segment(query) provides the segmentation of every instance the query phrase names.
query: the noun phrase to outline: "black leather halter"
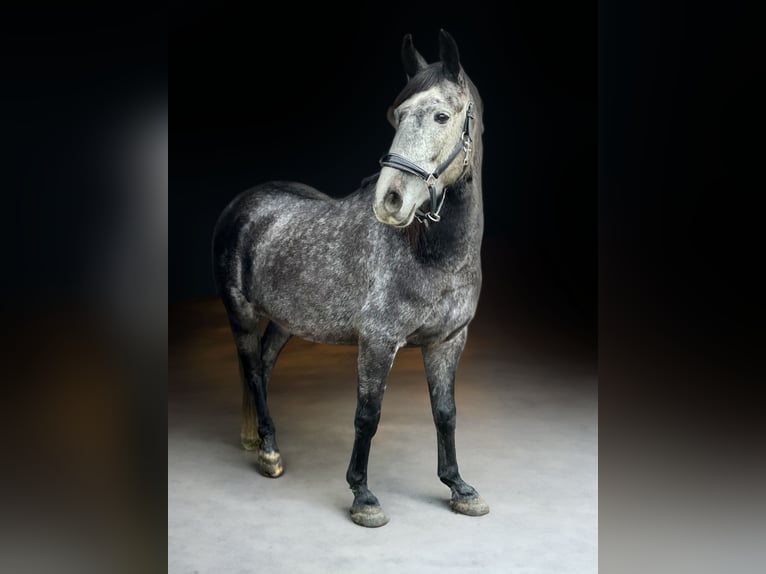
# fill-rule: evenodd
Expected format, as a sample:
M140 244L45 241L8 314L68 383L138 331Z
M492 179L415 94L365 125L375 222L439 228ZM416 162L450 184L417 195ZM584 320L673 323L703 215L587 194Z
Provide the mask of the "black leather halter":
M437 198L436 189L436 183L441 174L449 167L462 150L465 154L463 165L463 171L468 164L470 151L472 151L473 103L469 102L466 111L466 116L460 141L455 146L448 157L430 173L408 159L398 154L390 153L383 156L380 161L380 165L392 168L418 176L426 182L430 197L430 209L427 213L418 208L415 212L415 217L422 223L427 220L438 222L441 218L440 213L446 195L447 187L444 188L440 198Z

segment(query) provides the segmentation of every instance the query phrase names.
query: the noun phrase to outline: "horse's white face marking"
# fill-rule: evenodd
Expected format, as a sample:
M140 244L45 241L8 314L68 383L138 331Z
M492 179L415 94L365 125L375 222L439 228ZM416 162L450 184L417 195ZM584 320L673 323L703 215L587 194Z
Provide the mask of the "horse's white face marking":
M450 85L444 82L425 91L417 93L405 101L394 110L394 122L397 130L389 152L398 154L412 161L430 173L448 157L455 146L461 139L468 98ZM382 167L376 186L375 202L372 209L380 222L399 227L406 227L413 221L416 209L431 199L425 181L414 175L389 167ZM437 194L441 194L444 187L449 185L459 177L463 168L462 156L458 156L439 178L436 184ZM401 196L401 206L392 212L390 202L386 203L385 198L393 190Z

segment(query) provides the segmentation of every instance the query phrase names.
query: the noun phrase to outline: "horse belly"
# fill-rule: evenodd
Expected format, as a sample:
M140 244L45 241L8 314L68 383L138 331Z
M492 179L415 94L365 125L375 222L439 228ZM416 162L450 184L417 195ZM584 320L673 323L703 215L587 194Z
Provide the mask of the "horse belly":
M270 305L266 304L263 312L264 316L278 324L293 335L312 342L324 344L357 345L358 335L353 314L333 312L319 305L311 306L305 305L285 307L280 305Z
M263 314L296 336L318 343L337 344L357 344L357 330L360 302L360 289L358 273L353 273L339 265L330 265L318 258L305 257L299 258L282 257L279 264L259 266L261 271L254 277L253 291Z

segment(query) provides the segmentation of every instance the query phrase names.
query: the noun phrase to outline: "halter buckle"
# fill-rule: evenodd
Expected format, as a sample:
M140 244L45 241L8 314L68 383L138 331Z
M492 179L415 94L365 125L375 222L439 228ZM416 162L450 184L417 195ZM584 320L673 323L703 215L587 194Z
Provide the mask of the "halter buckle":
M437 177L432 173L430 173L428 177L425 181L427 186L430 188L431 187L435 187L437 181Z
M429 211L426 215L427 218L434 222L438 222L441 220L441 216L438 214L433 213Z
M465 131L463 134L463 148L464 154L463 167L467 166L469 162L469 156L472 149L472 141L469 135Z

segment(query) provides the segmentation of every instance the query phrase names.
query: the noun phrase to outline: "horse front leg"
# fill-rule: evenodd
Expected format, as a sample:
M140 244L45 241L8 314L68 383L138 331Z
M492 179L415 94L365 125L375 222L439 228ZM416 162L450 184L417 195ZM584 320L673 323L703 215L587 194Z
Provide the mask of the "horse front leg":
M450 506L453 511L470 516L480 516L489 513L489 507L481 498L475 489L464 481L459 474L455 444L456 412L454 393L455 376L458 363L466 342L467 327L448 341L422 349L431 402L433 417L437 432L438 454L438 476L451 490Z
M350 511L353 522L366 527L377 527L385 525L388 521L377 499L367 486L367 470L372 438L376 433L381 413L382 402L388 375L398 348L397 344L364 341L360 341L358 360L358 398L355 419L355 439L351 458L347 474L347 481L354 494L354 501Z

